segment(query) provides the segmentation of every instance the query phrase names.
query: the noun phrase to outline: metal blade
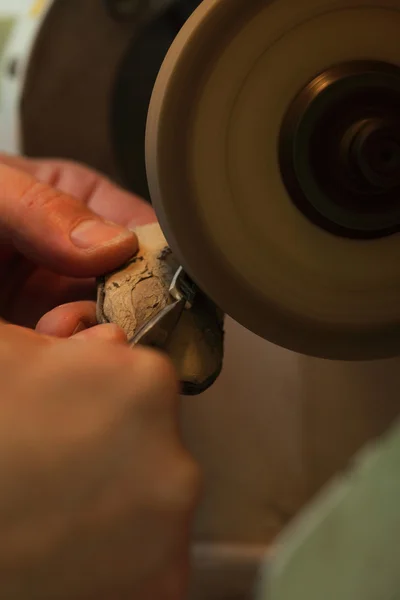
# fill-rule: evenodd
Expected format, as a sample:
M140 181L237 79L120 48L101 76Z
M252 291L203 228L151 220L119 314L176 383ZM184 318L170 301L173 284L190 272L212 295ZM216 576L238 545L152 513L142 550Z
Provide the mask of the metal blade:
M170 304L161 311L141 328L130 341L131 347L139 344L163 350L168 342L181 316L185 306L186 300L183 298Z

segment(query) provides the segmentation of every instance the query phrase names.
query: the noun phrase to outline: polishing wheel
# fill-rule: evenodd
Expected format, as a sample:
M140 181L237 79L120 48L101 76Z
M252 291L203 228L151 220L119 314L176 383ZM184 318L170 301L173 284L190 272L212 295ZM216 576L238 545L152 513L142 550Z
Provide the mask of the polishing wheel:
M183 27L165 58L154 89L148 116L146 143L147 174L152 201L169 244L191 277L227 314L263 338L297 352L330 359L367 360L400 354L400 0L204 0Z

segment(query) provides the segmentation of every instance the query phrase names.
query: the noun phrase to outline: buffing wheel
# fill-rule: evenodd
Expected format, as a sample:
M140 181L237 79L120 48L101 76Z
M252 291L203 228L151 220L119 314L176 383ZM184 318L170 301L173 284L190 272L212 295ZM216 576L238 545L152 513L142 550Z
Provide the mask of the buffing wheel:
M163 64L154 89L148 117L146 141L147 172L151 197L170 247L194 280L225 312L258 335L297 352L333 359L361 360L387 357L400 353L400 0L204 0L177 36Z

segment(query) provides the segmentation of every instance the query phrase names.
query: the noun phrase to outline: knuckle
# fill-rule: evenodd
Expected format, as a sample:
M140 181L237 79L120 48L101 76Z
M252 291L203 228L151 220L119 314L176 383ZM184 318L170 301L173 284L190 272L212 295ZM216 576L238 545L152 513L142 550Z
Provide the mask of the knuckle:
M48 185L56 188L60 185L62 178L62 170L59 164L52 162L46 162L39 165L37 172L37 178L44 183Z
M0 347L0 353L1 359L5 353L6 354L15 358L21 363L29 354L31 360L34 360L38 356L37 352L49 345L50 339L44 336L40 336L33 330L8 323L6 323L1 326Z
M20 198L20 204L28 210L34 210L41 209L54 205L62 194L57 190L42 182L33 180L24 191Z
M122 345L112 344L110 352L110 344L109 340L104 340L97 338L86 338L84 344L76 340L76 349L82 357L86 357L91 362L97 364L101 370L106 366L112 369L124 369L129 363L129 348Z
M115 354L111 352L109 357L98 347L94 341L88 341L84 344L78 341L72 345L69 340L66 340L49 349L49 355L46 360L52 359L59 367L59 369L69 373L70 377L78 377L83 374L87 374L88 378L93 377L106 377L110 375L110 371L114 368L113 362L115 359Z
M126 402L129 395L123 380L127 378L126 356L115 343L110 353L110 344L100 344L93 340L76 341L75 346L69 345L67 340L62 362L62 369L69 374L71 381L81 381L83 390L89 388L95 390L104 401L111 396L116 409Z

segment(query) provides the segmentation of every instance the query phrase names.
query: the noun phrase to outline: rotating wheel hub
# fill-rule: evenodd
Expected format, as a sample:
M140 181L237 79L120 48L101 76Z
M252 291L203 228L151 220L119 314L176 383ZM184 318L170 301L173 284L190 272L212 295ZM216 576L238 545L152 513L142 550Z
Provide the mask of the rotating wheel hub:
M146 162L151 197L168 242L190 276L227 314L263 338L297 352L332 359L359 360L389 357L400 353L400 50L400 0L207 0L203 1L174 41L159 74L150 105L146 138Z
M361 61L348 63L329 69L311 81L298 95L287 112L281 132L279 153L282 176L292 200L301 211L317 225L334 234L355 238L377 238L398 232L400 223L400 68L386 63Z

